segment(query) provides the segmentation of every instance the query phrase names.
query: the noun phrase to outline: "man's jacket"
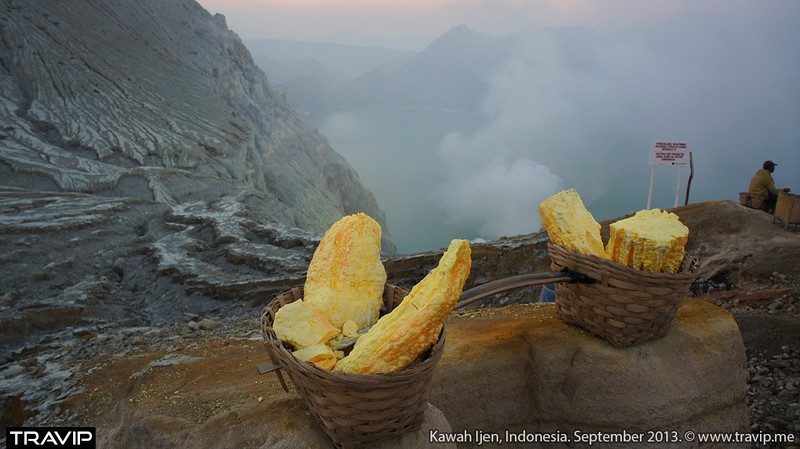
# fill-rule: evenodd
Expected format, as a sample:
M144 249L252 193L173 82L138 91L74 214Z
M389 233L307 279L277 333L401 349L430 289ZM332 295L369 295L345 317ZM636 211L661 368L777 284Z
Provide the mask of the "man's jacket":
M770 196L769 194L776 196L778 195L778 191L775 187L775 183L769 171L763 168L758 170L752 178L750 183L749 190L750 193L760 195L766 197Z

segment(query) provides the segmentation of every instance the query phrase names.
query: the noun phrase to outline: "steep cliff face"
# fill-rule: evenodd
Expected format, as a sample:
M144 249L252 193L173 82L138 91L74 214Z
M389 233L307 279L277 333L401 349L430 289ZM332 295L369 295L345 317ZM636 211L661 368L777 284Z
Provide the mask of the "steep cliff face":
M247 211L264 219L320 233L342 215L362 210L385 224L383 212L347 162L330 148L325 138L298 118L281 95L273 90L237 35L228 29L223 16L212 16L193 0L174 0L53 2L44 0L3 0L0 22L0 116L5 124L0 131L0 176L6 186L132 197L174 205L190 201L212 201L220 195L244 187L250 191ZM387 231L384 248L391 253L393 245Z

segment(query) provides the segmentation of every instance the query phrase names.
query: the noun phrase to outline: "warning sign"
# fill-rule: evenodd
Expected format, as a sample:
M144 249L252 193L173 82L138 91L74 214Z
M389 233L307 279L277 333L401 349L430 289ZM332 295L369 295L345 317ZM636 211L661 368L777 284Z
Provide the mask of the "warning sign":
M682 142L673 142L655 141L652 147L649 165L652 166L663 165L684 166L688 164L688 156L690 149L688 143Z

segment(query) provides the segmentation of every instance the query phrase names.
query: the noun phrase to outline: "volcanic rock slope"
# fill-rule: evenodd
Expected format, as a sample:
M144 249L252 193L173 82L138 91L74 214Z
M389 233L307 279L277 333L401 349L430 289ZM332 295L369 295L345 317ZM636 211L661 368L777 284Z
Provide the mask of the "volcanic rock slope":
M212 16L193 0L147 0L139 2L104 0L69 2L3 0L0 21L0 114L4 123L0 133L0 173L2 185L51 191L66 191L137 198L172 205L193 201L211 201L240 188L248 189L247 209L266 219L317 232L323 231L333 220L348 212L364 211L384 223L384 217L375 200L343 158L333 151L323 137L301 121L287 105L286 99L272 89L238 36L227 28L223 15ZM392 250L391 239L386 239L387 250Z

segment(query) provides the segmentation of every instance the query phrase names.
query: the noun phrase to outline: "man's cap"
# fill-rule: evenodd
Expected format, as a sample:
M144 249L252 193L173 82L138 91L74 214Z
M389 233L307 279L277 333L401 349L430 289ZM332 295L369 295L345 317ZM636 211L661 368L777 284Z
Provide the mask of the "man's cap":
M772 168L777 166L777 164L770 160L764 161L763 168L766 169Z

